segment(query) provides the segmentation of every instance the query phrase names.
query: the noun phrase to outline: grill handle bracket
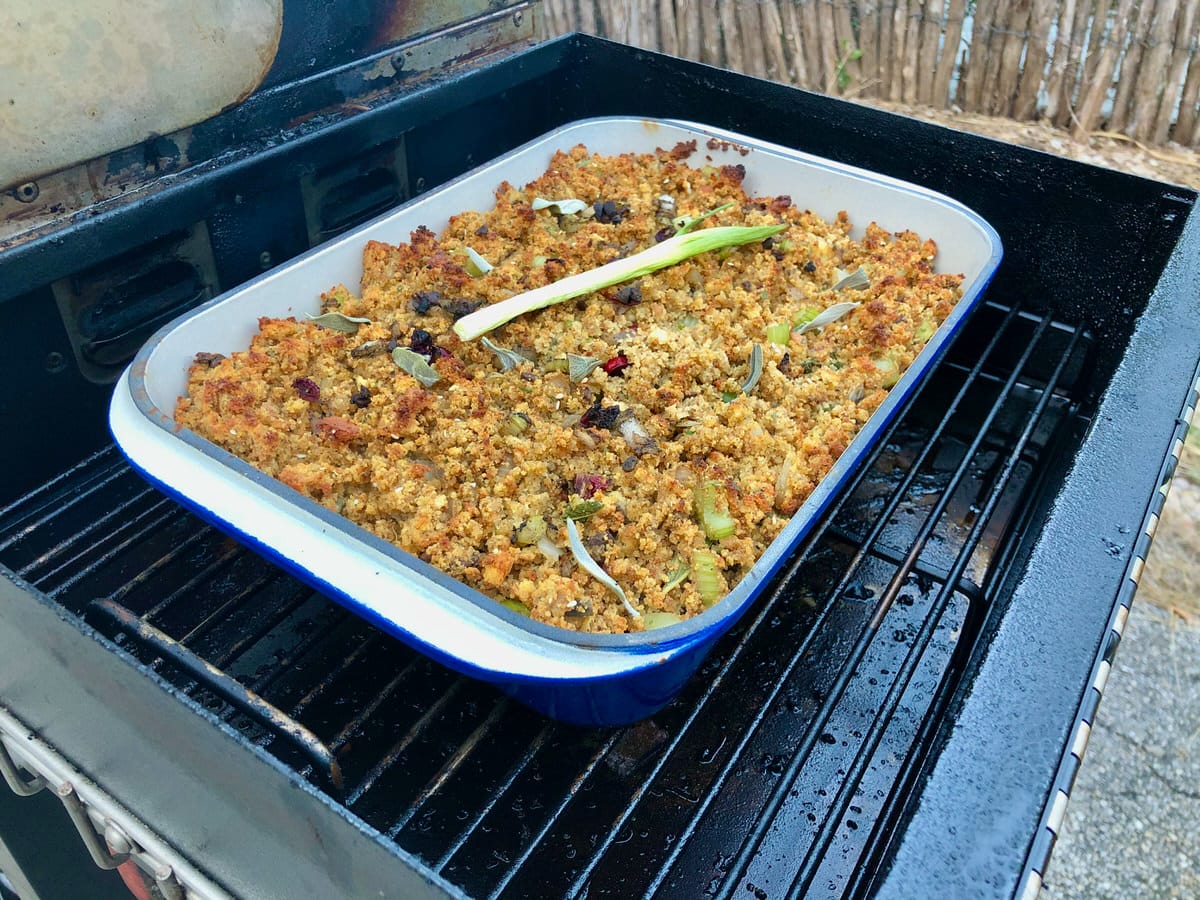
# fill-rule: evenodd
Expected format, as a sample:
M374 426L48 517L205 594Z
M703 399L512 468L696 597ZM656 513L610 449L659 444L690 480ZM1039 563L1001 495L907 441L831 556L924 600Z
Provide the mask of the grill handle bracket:
M40 775L32 774L27 778L22 776L21 771L9 753L3 741L0 739L0 774L13 792L18 796L31 796L38 793L47 786L46 782Z
M299 750L339 797L343 794L344 784L340 766L331 749L313 732L215 666L202 659L185 646L120 604L108 599L95 600L89 607L89 614L96 614L143 649L185 672L200 685L255 721L269 732Z

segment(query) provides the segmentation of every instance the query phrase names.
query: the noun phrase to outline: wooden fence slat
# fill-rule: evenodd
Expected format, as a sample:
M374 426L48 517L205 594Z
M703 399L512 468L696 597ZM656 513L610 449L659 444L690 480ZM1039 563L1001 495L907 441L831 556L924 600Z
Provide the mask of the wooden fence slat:
M902 96L905 103L912 104L918 102L917 76L920 56L921 19L923 14L924 0L909 0L904 22L905 43L902 70Z
M1176 142L1186 146L1191 146L1197 138L1197 103L1200 98L1200 59L1197 55L1197 38L1194 33L1190 35L1188 44L1190 53L1187 73L1181 96L1179 116L1174 131L1173 137ZM1200 22L1200 10L1193 10L1193 21ZM1196 7L1200 0L1189 0L1189 6Z
M1011 112L1021 68L1021 58L1029 28L1032 0L1012 0L1008 4L1008 16L1003 25L997 63L987 111L992 115L1009 116Z
M736 0L718 0L719 17L725 58L724 65L736 71L743 71L744 63L738 23L738 13Z
M773 0L765 0L757 5L760 18L760 26L764 48L765 73L767 77L777 81L787 82L791 81L785 46L785 31L780 3ZM783 0L784 5L791 6L790 2Z
M1153 11L1152 3L1146 2L1135 6L1128 25L1126 47L1120 62L1119 74L1115 89L1111 115L1109 121L1109 129L1124 132L1133 114L1134 96L1140 74L1147 37L1145 32L1149 29Z
M1001 75L1007 54L1006 47L1017 28L1012 19L1018 13L1023 0L1008 0L1004 4L997 3L997 11L989 37L983 90L976 111L997 115L1001 92Z
M657 21L651 32L654 48L673 56L680 56L680 44L677 28L675 4L670 0L661 0L656 4L657 10ZM653 40L654 31L657 31L657 40Z
M891 30L892 44L889 50L889 68L887 78L887 98L894 102L898 102L902 99L904 54L905 44L908 0L897 0L892 15L892 25Z
M700 7L702 3L697 0L675 0L675 14L677 39L679 46L679 54L686 59L695 60L700 60L702 44L700 19L701 15Z
M1106 0L1101 0L1096 6L1096 16L1092 21L1093 26L1090 31L1083 66L1084 70L1080 84L1081 93L1094 83L1098 67L1101 61L1101 50L1110 28L1107 12L1112 4ZM1127 22L1121 21L1114 21L1111 26L1125 28Z
M822 65L825 81L817 88L823 92L830 93L836 92L836 75L840 51L837 45L832 6L829 0L816 0L815 8L820 38Z
M1183 3L1182 11L1177 8L1175 14L1176 25L1169 64L1156 119L1151 129L1150 142L1159 145L1165 144L1168 139L1177 104L1180 100L1190 52L1190 43L1195 27L1195 4L1189 1Z
M826 70L822 36L818 16L818 6L821 0L800 0L800 15L802 27L802 37L809 75L808 88L819 91L823 90L829 73Z
M961 41L967 0L949 0L944 36L934 76L933 105L939 107L954 103L954 98L949 97L949 87L954 75L956 59ZM960 80L959 90L960 94L962 87Z
M997 3L985 3L982 8L976 6L971 38L964 63L963 84L960 93L960 105L967 110L974 111L980 108L980 101L984 90L989 44Z
M1086 87L1084 76L1084 57L1086 53L1089 30L1089 24L1095 10L1106 8L1105 0L1077 0L1073 30L1074 39L1068 50L1067 80L1064 86L1064 100L1059 117L1054 124L1064 127L1071 125L1075 116L1075 108L1082 100L1082 95Z
M802 87L807 87L809 82L807 62L803 41L798 5L790 0L783 0L778 6L781 12L783 27L784 46L787 59L787 81Z
M877 4L876 83L875 97L886 98L889 90L893 20L893 16L896 0L880 0Z
M578 30L587 34L600 35L607 34L601 29L595 0L577 0Z
M1049 32L1054 19L1055 0L1036 0L1031 11L1029 27L1030 36L1027 44L1026 57L1020 72L1020 81L1012 115L1022 120L1030 120L1036 117L1039 91L1044 81L1044 75L1049 58Z
M1076 0L1066 0L1059 7L1056 23L1056 32L1053 53L1051 57L1046 89L1047 95L1047 103L1045 114L1048 121L1057 122L1061 110L1067 107L1068 102L1065 96L1065 87L1070 49L1074 42L1074 24Z
M702 39L700 61L713 65L724 65L722 52L720 22L716 0L699 0L698 11L700 15Z
M881 40L883 27L883 0L866 0L860 8L861 27L863 36L864 94L871 97L881 96L882 74Z
M1154 21L1150 34L1149 49L1145 62L1148 77L1140 78L1137 103L1128 133L1138 141L1150 141L1154 128L1154 121L1163 95L1166 91L1163 81L1172 47L1178 0L1158 0Z
M1102 42L1097 42L1100 48L1094 70L1094 74L1076 113L1076 120L1073 132L1077 139L1086 140L1089 133L1097 127L1102 104L1111 85L1116 64L1124 39L1134 0L1120 0L1115 17Z
M916 95L918 104L931 107L934 103L934 78L937 68L938 44L943 25L945 9L943 0L926 0L920 22L919 61L916 68L917 90Z
M738 0L736 6L739 23L740 36L743 49L744 73L761 78L768 78L766 44L768 36L761 32L761 19L758 7L767 2L775 2L775 0Z
M833 0L835 30L839 60L856 49L861 49L858 37L855 33L851 15L850 0ZM860 92L863 79L863 67L860 59L855 60L847 59L844 64L844 69L849 78L846 90L838 93L856 94Z

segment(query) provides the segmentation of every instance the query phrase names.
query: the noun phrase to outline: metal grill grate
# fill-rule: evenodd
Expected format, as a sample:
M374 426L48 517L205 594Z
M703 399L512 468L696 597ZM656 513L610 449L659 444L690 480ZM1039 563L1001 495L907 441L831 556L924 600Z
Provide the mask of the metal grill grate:
M84 614L129 650L345 803L354 812L473 896L797 895L812 889L849 894L866 887L899 815L938 718L1047 476L1083 432L1091 338L1080 330L991 301L979 310L950 353L762 602L719 645L676 702L648 721L620 730L586 730L550 722L483 686L429 662L270 566L146 487L110 447L0 512L0 561L73 612Z

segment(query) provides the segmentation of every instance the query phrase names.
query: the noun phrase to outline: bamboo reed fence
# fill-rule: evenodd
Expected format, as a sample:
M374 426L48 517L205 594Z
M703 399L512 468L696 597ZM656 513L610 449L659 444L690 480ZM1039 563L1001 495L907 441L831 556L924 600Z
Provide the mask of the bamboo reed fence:
M1200 0L987 0L978 4L973 0L543 0L543 27L547 36L580 31L827 93L885 100L1028 120L1046 120L1082 136L1103 129L1146 144L1200 146Z

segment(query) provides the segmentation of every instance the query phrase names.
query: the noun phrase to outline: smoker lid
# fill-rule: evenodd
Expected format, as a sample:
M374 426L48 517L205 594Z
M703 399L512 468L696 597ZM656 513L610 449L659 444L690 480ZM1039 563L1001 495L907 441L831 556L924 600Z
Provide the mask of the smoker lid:
M515 4L482 0L421 0L400 4L366 4L353 0L212 0L199 4L170 0L149 0L133 5L117 0L60 0L52 5L36 0L8 0L0 33L0 108L0 187L27 203L38 195L33 186L41 176L196 125L266 90L355 62L412 39L446 33ZM473 39L473 57L509 41L508 37L495 29ZM386 81L397 72L385 57L377 79Z
M117 0L64 0L50 5L33 0L11 0L11 26L0 30L0 84L7 86L0 97L0 129L7 137L0 145L0 186L34 180L38 175L202 121L249 95L261 82L275 59L283 23L282 0L220 0L183 7L175 0L151 0L133 5Z

